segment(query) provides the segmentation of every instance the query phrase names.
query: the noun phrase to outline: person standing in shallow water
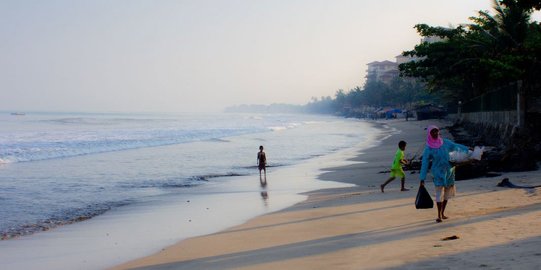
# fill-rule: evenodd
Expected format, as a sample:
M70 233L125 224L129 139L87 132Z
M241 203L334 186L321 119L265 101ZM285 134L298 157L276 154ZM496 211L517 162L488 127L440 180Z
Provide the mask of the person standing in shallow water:
M396 177L400 177L401 179L401 191L407 191L409 190L405 188L405 174L403 170L402 165L403 165L407 164L407 160L405 160L404 155L405 157L404 153L407 143L404 141L400 141L398 144L398 148L399 148L396 152L394 160L391 169L390 178L385 182L381 185L380 186L382 194L384 191L385 186L395 179Z
M261 179L263 170L265 178L266 180L266 157L263 146L260 146L259 149L260 150L257 155L257 161L260 175L260 179Z
M449 161L449 153L453 151L469 151L468 147L453 142L447 139L442 139L438 127L432 125L427 128L427 140L425 148L423 152L421 169L419 179L420 177L420 186L424 185L428 171L429 163L432 162L431 171L435 188L435 193L438 215L436 222L442 222L442 220L449 218L444 214L449 199L454 196L456 192L455 183L455 167L452 166Z

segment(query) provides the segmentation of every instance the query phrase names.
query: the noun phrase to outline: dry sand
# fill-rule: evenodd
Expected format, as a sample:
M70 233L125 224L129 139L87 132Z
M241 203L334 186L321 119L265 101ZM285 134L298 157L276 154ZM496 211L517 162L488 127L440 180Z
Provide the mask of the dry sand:
M326 172L320 175L320 179L353 183L356 187L321 190L310 193L306 201L284 210L255 218L246 223L215 234L184 240L154 255L120 265L116 269L367 269L541 269L541 202L540 189L515 189L496 187L497 183L506 176L513 183L523 185L541 185L541 171L505 173L498 177L473 179L457 182L457 196L449 201L446 213L450 218L441 223L435 223L436 209L415 210L414 200L418 186L418 174L406 173L406 185L411 191L400 192L398 179L388 185L385 193L380 193L379 186L388 176L388 170L399 140L407 140L406 158L421 153L424 142L426 127L431 121L396 121L385 122L401 132L388 138L380 145L360 153L354 160L354 164L336 168L323 168ZM427 182L428 189L433 195L433 184ZM459 238L452 240L442 240L454 236ZM449 138L445 131L442 136Z

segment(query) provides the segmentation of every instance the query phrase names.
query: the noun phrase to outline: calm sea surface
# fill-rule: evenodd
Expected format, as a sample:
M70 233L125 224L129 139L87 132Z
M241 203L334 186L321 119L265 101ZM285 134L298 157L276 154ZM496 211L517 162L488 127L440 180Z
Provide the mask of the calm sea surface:
M28 234L79 221L104 213L110 209L150 200L160 196L181 195L191 188L231 176L257 174L256 155L260 144L265 147L270 172L277 167L292 165L317 156L325 155L369 139L377 131L370 124L350 119L310 115L268 114L117 114L29 113L25 115L12 115L3 112L0 116L0 237L6 239Z

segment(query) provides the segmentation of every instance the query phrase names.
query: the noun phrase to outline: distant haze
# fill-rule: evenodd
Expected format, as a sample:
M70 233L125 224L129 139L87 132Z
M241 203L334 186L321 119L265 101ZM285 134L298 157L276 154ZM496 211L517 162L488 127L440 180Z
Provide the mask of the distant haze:
M364 83L366 64L373 61L392 60L404 50L410 50L421 39L412 27L418 23L446 26L468 22L468 17L477 15L477 10L491 10L492 1L454 0L384 0L380 1L360 0L167 0L157 1L121 0L115 1L27 0L0 0L0 110L23 111L41 110L54 111L173 111L219 111L228 106L239 104L266 104L277 103L306 104L312 97L333 96L338 89L348 90Z

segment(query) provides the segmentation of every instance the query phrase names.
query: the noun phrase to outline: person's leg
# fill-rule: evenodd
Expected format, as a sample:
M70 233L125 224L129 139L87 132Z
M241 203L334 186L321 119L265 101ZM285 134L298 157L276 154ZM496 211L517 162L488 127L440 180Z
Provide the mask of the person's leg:
M401 178L401 191L407 191L410 189L405 188L405 178Z
M441 216L442 219L447 219L448 217L444 215L445 210L448 200L444 200L442 203Z
M381 192L384 193L384 187L389 183L395 179L395 177L393 176L386 180L386 182L384 182L381 186L380 184Z
M437 217L436 222L438 222L438 223L442 221L441 215L442 211L441 212L442 208L442 202L436 202L437 206L438 214L438 219Z
M451 185L453 186L445 187L444 191L445 191L442 204L442 219L448 219L448 217L444 214L446 209L446 207L450 198L455 196L456 192L456 187L455 185Z
M436 186L435 189L435 198L437 207L438 215L436 222L442 222L442 210L443 202L442 204L443 198L443 187L440 187Z

